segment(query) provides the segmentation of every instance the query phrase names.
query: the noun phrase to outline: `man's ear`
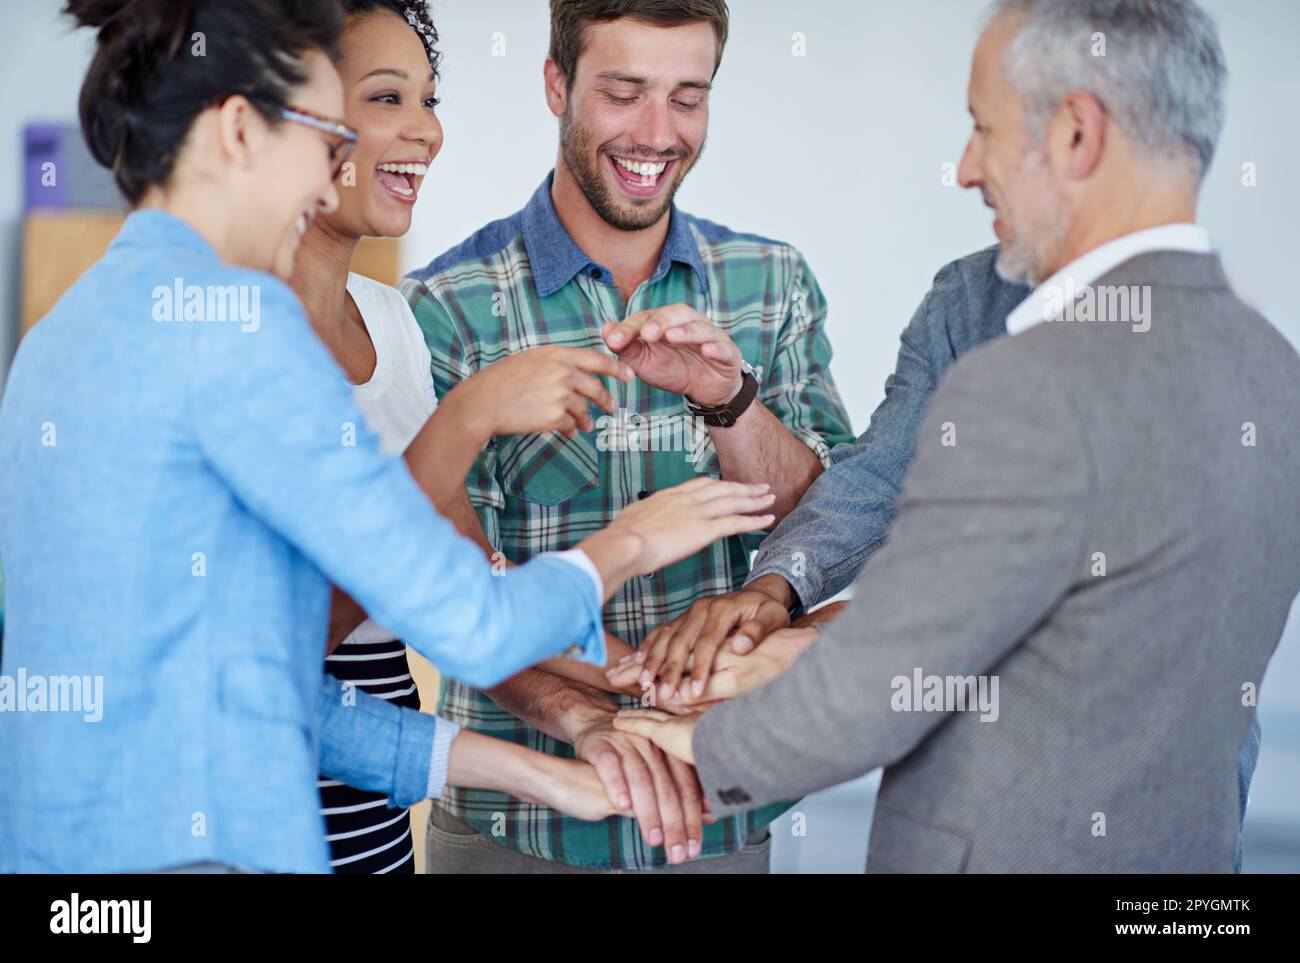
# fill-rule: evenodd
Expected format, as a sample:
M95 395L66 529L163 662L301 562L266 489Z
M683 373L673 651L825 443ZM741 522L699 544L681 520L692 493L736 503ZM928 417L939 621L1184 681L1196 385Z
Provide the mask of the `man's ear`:
M1065 95L1054 119L1052 141L1060 168L1071 180L1084 180L1092 176L1100 164L1107 137L1107 113L1099 100L1090 92L1075 89Z
M557 117L563 116L567 105L568 94L567 79L552 59L548 57L544 64L544 75L546 99L550 110Z
M238 167L245 170L251 167L253 156L260 147L267 134L267 125L246 98L240 95L234 95L227 98L218 109L218 141L221 151Z

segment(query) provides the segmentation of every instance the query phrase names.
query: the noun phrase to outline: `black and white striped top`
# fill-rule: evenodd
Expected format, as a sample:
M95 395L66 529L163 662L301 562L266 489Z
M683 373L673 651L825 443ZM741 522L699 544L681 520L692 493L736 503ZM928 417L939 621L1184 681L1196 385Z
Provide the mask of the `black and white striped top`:
M438 404L431 374L430 355L421 331L403 296L396 289L351 272L346 285L370 336L377 357L374 372L366 383L353 386L354 398L378 437L384 454L400 456ZM335 873L413 873L414 861L408 809L389 809L384 795L351 788L334 779L318 780ZM420 702L402 641L369 620L355 630L326 660L326 671L363 692L418 711Z
M404 808L389 809L385 794L360 790L331 779L319 778L318 783L334 873L355 874L414 873L414 858L409 811ZM419 699L416 684L410 672L405 645L400 640L358 641L355 635L342 643L326 660L326 671L341 681L354 683L357 689L395 704L419 710Z

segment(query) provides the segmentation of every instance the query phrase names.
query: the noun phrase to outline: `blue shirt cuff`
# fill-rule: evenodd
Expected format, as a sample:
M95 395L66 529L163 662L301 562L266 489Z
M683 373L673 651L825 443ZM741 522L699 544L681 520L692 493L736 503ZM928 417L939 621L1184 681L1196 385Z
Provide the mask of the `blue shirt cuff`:
M434 799L440 798L446 785L450 750L452 742L462 727L439 717L436 723L436 727L430 761L426 792L427 798Z
M397 763L394 774L393 792L391 798L394 805L408 807L428 797L431 776L430 759L436 747L438 730L442 728L442 722L431 715L404 707L400 715L397 754Z
M580 548L565 551L545 552L541 556L554 558L567 563L585 573L590 580L594 590L590 603L593 616L593 627L586 639L569 646L562 654L563 656L603 667L608 659L605 643L605 636L601 619L601 612L604 595L603 579L591 559Z

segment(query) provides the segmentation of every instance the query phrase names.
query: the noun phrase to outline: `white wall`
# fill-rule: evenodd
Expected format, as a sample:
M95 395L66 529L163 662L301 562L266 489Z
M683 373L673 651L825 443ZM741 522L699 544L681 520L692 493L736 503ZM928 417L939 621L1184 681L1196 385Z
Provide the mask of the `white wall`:
M732 35L712 100L708 152L678 196L683 208L725 224L795 242L807 254L831 301L830 333L836 349L834 372L859 430L864 427L893 363L898 335L941 264L993 242L990 218L977 195L941 185L941 165L957 161L969 130L964 89L982 0L732 0ZM520 208L555 160L556 126L544 104L541 75L549 24L544 0L434 0L446 55L442 115L447 138L404 248L404 268L420 266L485 222ZM1203 216L1240 291L1299 344L1300 322L1293 293L1300 192L1295 165L1300 143L1294 105L1300 101L1300 71L1292 45L1300 33L1300 5L1293 0L1205 0L1219 22L1231 72L1227 128L1204 190ZM16 313L15 277L21 197L19 132L28 119L72 119L90 37L72 35L56 14L57 0L39 0L6 21L6 56L0 59L0 127L10 162L0 195L0 303L7 313L0 337L0 371L8 357ZM1266 682L1264 784L1271 733L1300 732L1300 627L1293 621ZM1258 187L1243 188L1239 172L1245 161L1257 165ZM792 56L792 33L806 35L806 57ZM504 35L506 56L493 56L494 33Z

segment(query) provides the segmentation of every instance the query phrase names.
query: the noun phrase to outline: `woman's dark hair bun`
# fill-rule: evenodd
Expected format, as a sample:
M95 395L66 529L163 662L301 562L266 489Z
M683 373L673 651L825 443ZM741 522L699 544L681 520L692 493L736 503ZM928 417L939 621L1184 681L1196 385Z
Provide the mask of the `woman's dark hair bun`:
M64 7L64 12L75 19L79 27L89 27L98 28L123 13L129 8L138 5L132 0L67 0Z
M270 122L277 123L293 89L307 79L300 57L313 48L335 58L343 21L338 0L65 0L64 11L81 26L98 29L96 50L82 86L79 107L82 130L93 157L110 170L129 203L136 204L150 186L167 182L195 116L214 102L236 94L244 96Z

